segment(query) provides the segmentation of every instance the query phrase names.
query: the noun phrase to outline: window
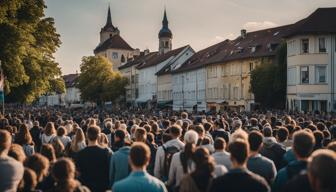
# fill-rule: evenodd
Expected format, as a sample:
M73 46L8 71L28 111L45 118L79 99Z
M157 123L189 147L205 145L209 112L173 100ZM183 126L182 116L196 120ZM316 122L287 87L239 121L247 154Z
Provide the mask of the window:
M316 69L316 83L326 83L326 66L317 66Z
M254 68L253 62L249 63L249 71L251 72Z
M165 46L163 47L168 48L168 41L165 41Z
M321 53L325 53L326 52L325 39L326 38L323 37L319 38L319 52Z
M309 67L307 66L303 66L305 67L301 67L301 83L304 84L308 84L309 82Z
M309 51L309 39L302 39L301 42L301 53L308 53Z
M113 60L114 59L118 59L118 53L117 52L113 52L112 55Z
M287 79L288 85L295 85L296 83L296 69L295 67L293 68L289 68L288 70Z
M122 63L125 62L125 56L123 54L121 57L121 61Z

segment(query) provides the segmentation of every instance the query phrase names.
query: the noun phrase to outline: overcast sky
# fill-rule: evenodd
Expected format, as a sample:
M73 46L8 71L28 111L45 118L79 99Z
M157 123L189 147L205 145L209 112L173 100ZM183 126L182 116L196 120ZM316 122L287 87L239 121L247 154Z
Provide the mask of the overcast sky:
M169 26L173 34L173 48L177 48L184 45L189 44L197 51L228 38L232 39L239 35L241 29L244 28L250 31L293 23L307 16L319 7L336 7L336 0L330 0L215 0L46 0L47 7L46 12L46 16L55 17L57 31L61 34L62 45L55 55L57 60L62 68L63 74L75 73L79 68L80 63L83 56L93 55L93 49L99 44L99 34L101 27L105 26L108 5L110 2L113 25L119 28L121 36L134 48L138 48L141 50L148 48L152 51L158 50L158 32L161 27L164 5L166 5L168 18L169 22Z

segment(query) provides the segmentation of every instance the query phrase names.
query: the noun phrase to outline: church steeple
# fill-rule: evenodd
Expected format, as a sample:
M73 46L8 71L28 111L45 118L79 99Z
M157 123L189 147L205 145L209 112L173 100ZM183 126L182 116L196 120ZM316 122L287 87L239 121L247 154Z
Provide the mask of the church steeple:
M108 6L107 18L105 26L101 29L100 36L100 42L102 43L111 37L115 35L119 35L120 33L119 29L118 28L113 26L112 22L111 11L110 6Z
M159 39L159 53L162 54L163 54L171 50L172 50L172 35L173 37L171 30L169 29L167 16L166 9L164 9L164 13L162 22L162 26L161 30L160 30L158 35Z

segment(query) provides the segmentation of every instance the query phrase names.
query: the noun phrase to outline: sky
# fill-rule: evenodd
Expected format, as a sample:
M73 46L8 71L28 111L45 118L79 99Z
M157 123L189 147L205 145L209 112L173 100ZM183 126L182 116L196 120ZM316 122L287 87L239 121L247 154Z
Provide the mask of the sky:
M319 7L336 7L336 0L46 0L47 7L45 11L46 17L54 17L57 31L61 36L62 45L55 54L56 61L59 63L63 74L67 74L79 72L79 68L82 56L88 56L93 55L93 49L99 44L99 33L101 28L105 25L106 21L108 5L110 4L113 25L119 28L121 36L134 48L139 48L141 51L147 48L152 51L158 50L158 33L162 25L162 20L164 7L166 7L169 23L169 27L173 34L173 48L177 48L189 44L196 51L198 51L226 39L234 39L239 35L241 29L247 29L247 32L267 28L279 26L293 23L307 16Z

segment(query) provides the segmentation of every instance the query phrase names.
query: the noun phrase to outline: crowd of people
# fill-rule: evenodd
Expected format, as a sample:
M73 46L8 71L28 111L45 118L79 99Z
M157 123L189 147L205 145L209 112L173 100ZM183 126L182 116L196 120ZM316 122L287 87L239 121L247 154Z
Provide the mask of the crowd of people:
M101 192L105 191L146 192L214 192L218 191L265 192L299 191L304 192L332 192L336 190L336 119L333 114L270 112L230 112L207 114L191 114L186 112L172 113L150 113L123 111L114 113L95 109L79 109L11 107L0 117L0 191L13 191L26 192L41 191L64 192Z

